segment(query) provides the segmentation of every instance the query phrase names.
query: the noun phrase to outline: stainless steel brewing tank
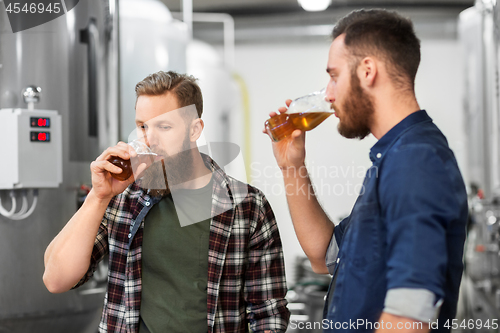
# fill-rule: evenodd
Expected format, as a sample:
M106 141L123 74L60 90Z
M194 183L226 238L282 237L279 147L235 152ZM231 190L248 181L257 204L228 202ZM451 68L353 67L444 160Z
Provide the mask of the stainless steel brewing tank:
M473 7L467 9L460 14L458 23L459 31L459 40L462 50L464 81L464 108L466 123L469 184L471 189L469 223L464 255L465 272L461 287L459 319L482 321L485 325L474 329L475 332L487 332L491 330L485 323L500 319L500 224L500 93L499 89L500 55L500 5L495 2L478 0Z
M135 88L136 84L152 73L171 70L181 73L186 73L186 48L189 41L188 28L186 24L173 19L169 9L159 0L120 0L120 88L120 139L126 141L135 128L135 105L136 99Z
M82 184L90 184L89 163L107 146L117 141L117 71L116 4L114 0L82 0L63 16L39 26L12 34L4 6L0 3L0 108L27 108L21 97L22 90L29 85L42 87L41 101L34 108L57 110L62 117L63 155L63 182L57 189L40 189L37 208L31 216L21 221L12 221L0 215L0 333L59 332L63 333L96 332L104 295L106 275L102 270L91 282L76 290L61 294L50 294L43 284L42 277L44 269L43 258L45 248L76 211ZM9 191L0 191L1 198L8 209ZM2 158L0 163L10 163ZM30 154L28 150L19 154ZM10 143L2 142L0 147Z
M500 12L498 4L494 6L488 1L477 1L476 5L460 13L458 24L459 30L459 40L462 48L463 70L465 74L463 102L466 122L467 146L467 165L470 185L475 185L484 191L485 198L489 200L500 195L500 107L498 79L499 75L500 37Z

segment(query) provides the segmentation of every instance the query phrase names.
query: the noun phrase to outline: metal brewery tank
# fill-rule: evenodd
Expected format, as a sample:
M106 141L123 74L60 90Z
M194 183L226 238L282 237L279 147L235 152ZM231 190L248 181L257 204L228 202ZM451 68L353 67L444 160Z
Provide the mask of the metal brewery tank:
M135 85L147 76L161 70L165 71L172 70L181 73L186 73L186 49L189 39L188 28L184 23L174 19L166 6L160 0L120 0L120 73L121 77L120 92L121 111L120 116L120 139L126 142L129 136L135 128Z
M500 44L498 3L493 6L490 1L477 1L475 6L463 11L459 17L459 37L462 50L462 58L465 72L463 105L465 111L467 142L469 185L474 185L482 189L486 198L490 199L500 196L500 127L498 90L499 56L498 48Z
M483 323L483 327L475 326L474 332L482 332L499 331L492 321L499 322L500 318L500 144L500 98L499 84L500 62L500 3L483 0L477 0L474 6L462 12L459 17L459 40L462 48L463 70L465 74L464 87L464 107L466 123L469 184L471 190L470 205L470 219L464 256L465 269L461 287L459 319L472 320ZM459 328L458 332L468 332Z
M192 40L187 47L187 73L196 77L203 94L204 111L202 117L205 123L204 136L198 141L198 145L207 150L211 157L230 175L242 181L248 182L243 157L241 153L245 146L243 126L250 126L250 124L244 124L244 116L242 108L242 96L243 92L235 80L228 64L224 62L215 48L209 44L198 40ZM203 147L205 143L209 143L208 147Z
M216 49L207 43L197 40L192 40L187 47L187 69L188 73L198 78L200 87L202 89L204 100L204 113L203 118L206 125L205 132L206 139L210 141L223 141L227 142L231 140L231 131L229 128L229 118L231 111L234 112L234 107L236 99L237 91L232 80L231 74L225 66Z
M474 320L476 324L474 332L485 332L498 331L498 323L500 319L500 204L497 202L489 203L474 197L471 201L470 222L464 256L465 266L465 273L462 281L461 294L463 314L460 320Z
M43 256L48 244L76 211L81 197L81 185L90 183L89 163L109 144L117 141L118 123L112 119L117 119L117 65L116 4L114 0L65 0L67 13L47 23L15 33L11 29L4 4L0 2L0 109L15 108L27 109L20 92L28 86L34 85L42 89L41 99L34 109L56 110L62 118L62 183L56 188L39 188L38 203L32 215L22 220L13 220L0 214L0 333L58 333L95 332L101 311L106 275L100 270L87 285L77 290L55 295L48 292L43 284L42 277L44 269ZM9 190L0 190L0 197L5 208L9 210L10 192L20 199L21 193L17 188L13 193ZM0 170L11 162L4 157L1 161ZM11 140L5 140L0 145L5 150ZM19 151L20 156L33 153L28 150ZM6 124L0 124L4 132Z
M62 118L62 182L57 188L39 188L38 203L32 215L17 222L0 214L0 333L63 333L94 333L99 320L106 282L106 266L102 265L89 283L79 289L56 295L50 294L43 284L43 257L46 247L79 207L85 194L81 186L90 184L89 163L107 147L121 140L126 141L134 126L135 84L147 75L160 70L186 71L186 49L190 39L186 25L172 18L167 8L158 0L120 0L120 22L118 26L118 0L65 0L67 13L45 24L12 34L4 5L0 3L0 109L27 108L20 93L27 87L33 85L42 89L41 99L34 109L56 110ZM0 189L0 200L8 211L12 192L20 202L21 191ZM4 158L0 162L0 173L9 162ZM19 155L31 154L30 150L22 150ZM0 146L5 147L10 143L3 141ZM205 98L212 94L206 91Z

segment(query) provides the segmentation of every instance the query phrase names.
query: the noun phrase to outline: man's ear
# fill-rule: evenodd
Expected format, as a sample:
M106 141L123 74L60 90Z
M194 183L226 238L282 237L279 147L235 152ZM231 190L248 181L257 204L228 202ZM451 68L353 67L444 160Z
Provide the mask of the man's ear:
M200 118L195 118L191 123L189 131L190 142L196 142L199 138L200 137L204 127L204 123L202 119Z
M360 85L364 88L372 88L375 83L378 73L379 67L378 69L378 64L375 58L371 57L365 57L360 63L358 67L357 72L360 81Z

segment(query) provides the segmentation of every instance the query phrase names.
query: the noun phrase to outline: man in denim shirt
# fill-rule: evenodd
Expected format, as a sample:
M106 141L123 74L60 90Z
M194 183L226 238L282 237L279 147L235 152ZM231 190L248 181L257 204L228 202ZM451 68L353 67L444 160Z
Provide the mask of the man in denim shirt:
M366 174L363 191L358 198L350 215L336 226L329 219L314 196L298 189L312 187L309 178L304 176L305 134L297 129L290 138L273 144L274 154L283 173L288 202L295 230L301 245L317 273L329 273L333 276L325 307L325 317L321 324L325 332L378 332L394 330L410 332L448 331L455 316L462 269L462 260L466 220L468 212L465 187L454 156L444 136L424 110L420 109L415 97L414 82L420 59L420 43L414 32L412 22L395 13L382 10L363 10L353 12L339 21L333 31L333 41L330 48L327 69L330 79L327 88L327 96L339 120L338 131L345 137L362 139L370 133L379 140L372 148L369 155L373 164Z

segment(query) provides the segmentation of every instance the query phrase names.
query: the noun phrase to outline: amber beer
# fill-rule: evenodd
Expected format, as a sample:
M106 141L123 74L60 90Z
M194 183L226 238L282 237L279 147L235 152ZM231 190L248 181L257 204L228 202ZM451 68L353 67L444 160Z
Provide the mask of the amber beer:
M311 112L283 113L270 118L265 123L265 127L268 133L275 142L279 141L289 136L297 129L304 131L308 131L313 129L316 127L331 115L333 114L333 112L320 111L316 112Z
M136 167L142 163L146 163L148 167L155 161L156 153L152 152L148 145L141 139L136 139L129 142L128 144L130 148L134 149L138 156L133 157L133 161L130 159L126 160L116 156L112 156L107 160L114 165L122 169L122 173L111 173L112 177L120 181L124 181L128 179L132 176L133 172L133 166Z
M129 160L125 160L121 158L116 156L112 156L108 161L114 165L122 169L122 173L111 173L111 176L116 179L120 181L124 181L131 177L133 172L130 159Z
M126 160L116 156L112 156L107 160L114 165L122 169L122 173L111 173L112 177L120 181L124 181L128 179L132 176L133 172L132 163L130 159ZM146 163L149 167L154 161L156 154L150 154L146 153L144 154L138 154L135 158L134 165L139 165L142 163Z

